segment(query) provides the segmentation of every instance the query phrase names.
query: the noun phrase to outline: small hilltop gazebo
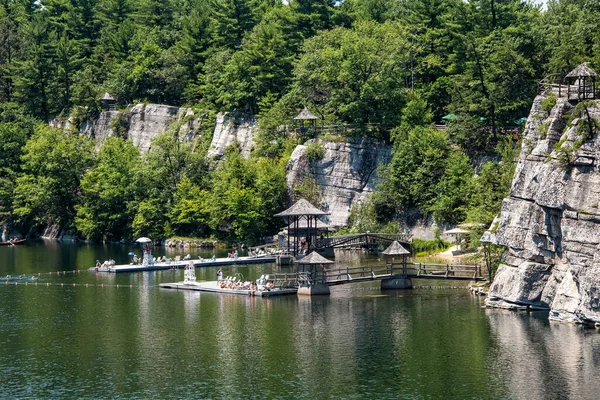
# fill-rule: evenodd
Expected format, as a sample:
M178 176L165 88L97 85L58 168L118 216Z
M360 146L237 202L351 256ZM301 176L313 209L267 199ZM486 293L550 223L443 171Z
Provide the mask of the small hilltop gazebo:
M314 251L296 262L298 263L297 271L299 274L308 273L303 281L300 282L300 286L298 289L298 294L314 295L317 294L329 294L329 288L327 284L327 272L326 265L334 264L334 262L322 256L315 251Z
M287 243L288 251L295 256L302 253L306 254L313 248L319 233L319 218L328 214L328 213L318 209L305 199L300 199L290 207L274 216L285 218L288 225ZM301 241L300 231L304 235L305 240ZM293 236L293 243L290 241ZM299 229L302 225L302 231Z
M105 92L103 96L98 99L99 103L100 102L101 106L104 111L108 111L115 110L117 100L107 92Z
M302 110L294 119L296 121L301 121L301 127L297 129L297 132L301 134L306 134L311 127L314 134L316 130L316 122L319 118L310 112L306 106ZM309 121L310 128L305 126L305 121Z
M565 76L568 82L568 92L567 96L569 100L576 100L581 101L591 99L595 99L595 81L597 73L589 67L587 62L586 62L580 64Z

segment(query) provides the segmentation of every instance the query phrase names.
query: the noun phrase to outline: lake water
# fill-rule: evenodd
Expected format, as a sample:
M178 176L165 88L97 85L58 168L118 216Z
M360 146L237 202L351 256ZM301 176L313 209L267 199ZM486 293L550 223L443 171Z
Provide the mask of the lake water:
M182 281L183 270L113 275L87 272L97 259L115 258L118 263L127 262L127 253L138 248L115 245L79 245L38 242L16 247L0 247L0 277L11 276L0 281L0 398L90 398L357 399L597 399L600 392L600 336L596 330L548 322L544 313L522 313L482 309L483 298L470 296L465 289L442 286L381 293L377 284L333 287L329 297L300 297L264 298L159 289L158 283ZM241 274L252 279L277 268L271 264L223 269L225 275ZM215 280L216 268L197 268L197 279ZM337 263L360 263L357 257L340 255ZM210 258L211 250L201 254Z

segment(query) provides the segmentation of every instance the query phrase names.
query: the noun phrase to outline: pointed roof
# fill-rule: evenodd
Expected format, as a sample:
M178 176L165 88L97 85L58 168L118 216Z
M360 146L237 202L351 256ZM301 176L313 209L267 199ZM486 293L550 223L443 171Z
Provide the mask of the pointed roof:
M589 67L587 62L586 62L579 64L576 68L566 75L567 78L586 77L596 77L597 73Z
M327 259L319 254L315 251L313 251L308 255L299 260L295 261L299 264L302 265L310 265L329 264L333 264L334 262Z
M107 92L105 92L103 96L97 100L104 101L115 101L117 100L113 97Z
M301 199L287 209L273 216L279 217L300 216L317 216L328 215L328 213L320 210L315 207L305 199Z
M394 240L390 246L385 250L384 250L382 254L387 255L395 256L396 255L407 255L411 253L401 245L398 241Z
M306 106L305 106L301 112L293 119L296 120L317 120L318 118L308 110Z

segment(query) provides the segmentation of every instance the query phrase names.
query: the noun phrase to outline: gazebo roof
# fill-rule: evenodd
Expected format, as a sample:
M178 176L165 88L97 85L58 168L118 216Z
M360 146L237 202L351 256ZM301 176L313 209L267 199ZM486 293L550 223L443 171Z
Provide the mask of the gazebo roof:
M296 120L316 120L319 119L306 108L308 107L304 107L302 111L293 119Z
M318 209L306 200L305 199L301 199L287 209L273 216L279 217L302 216L317 216L328 215L328 213Z
M394 256L395 255L406 255L410 254L410 252L402 246L399 242L395 240L392 243L386 250L384 250L382 254Z
M299 264L302 265L310 265L329 264L333 264L334 262L329 260L326 258L322 256L315 251L313 251L308 255L299 260L295 261Z
M98 100L103 101L115 101L117 100L113 97L107 92L105 92L103 96L98 99Z
M567 78L588 77L596 77L597 75L598 74L587 65L587 61L583 63L579 64L576 68L566 75Z

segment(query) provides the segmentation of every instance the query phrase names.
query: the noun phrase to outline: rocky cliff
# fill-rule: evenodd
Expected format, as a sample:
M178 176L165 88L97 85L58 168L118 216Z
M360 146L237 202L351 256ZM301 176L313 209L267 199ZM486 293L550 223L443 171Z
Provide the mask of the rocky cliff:
M208 153L208 157L218 159L222 159L225 153L225 150L229 145L236 144L240 146L242 157L247 158L252 150L254 145L254 140L257 133L257 120L252 116L232 115L228 113L219 113L217 115L215 128Z
M193 111L189 109L157 104L137 104L129 111L106 111L101 113L97 119L84 122L81 127L82 132L94 138L99 145L108 137L117 135L118 129L122 131L121 135L130 140L142 151L146 151L150 148L151 140L177 123L181 123L180 132L192 139L198 128L198 120L193 117Z
M596 134L600 125L600 107L597 102L578 103L559 98L554 105L546 94L535 99L525 130L521 152L509 197L504 200L495 240L508 248L490 289L487 305L492 307L546 309L550 310L550 318L580 323L600 323L600 137Z
M309 160L305 153L306 146L302 145L296 147L291 156L287 169L287 180L288 188L291 192L294 186L302 182L306 176L313 176L323 191L323 204L316 206L330 212L329 223L333 226L342 226L346 224L352 205L363 200L365 196L374 190L378 167L380 163L388 163L391 156L391 146L373 139L365 138L348 138L343 142L321 142L325 149L325 156L320 160Z

